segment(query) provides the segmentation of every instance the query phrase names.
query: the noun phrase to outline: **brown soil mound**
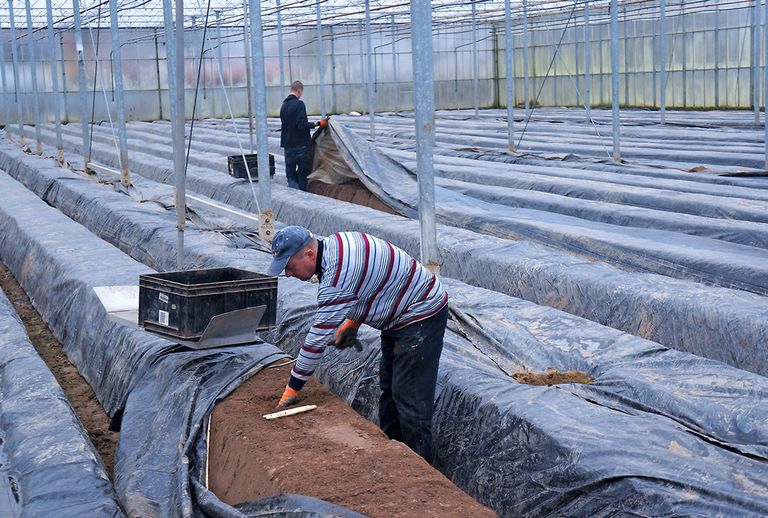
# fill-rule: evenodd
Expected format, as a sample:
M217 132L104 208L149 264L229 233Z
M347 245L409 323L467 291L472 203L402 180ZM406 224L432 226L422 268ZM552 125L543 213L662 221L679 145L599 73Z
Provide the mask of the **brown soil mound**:
M569 371L561 372L551 367L542 373L521 372L513 374L513 379L520 383L539 386L576 383L588 384L595 379L583 371Z
M372 193L358 180L343 184L337 185L332 185L316 180L310 180L308 184L308 191L320 195L372 208L392 214L398 214Z
M68 399L76 414L81 421L97 451L103 460L108 475L112 477L115 451L119 433L109 431L109 419L94 394L91 388L64 354L63 349L33 306L24 291L4 265L0 262L0 286L22 320L33 346L52 372Z
M219 498L232 505L286 492L304 494L340 505L372 517L492 517L494 513L472 499L403 444L389 440L377 426L358 415L343 401L316 382L310 381L302 391L302 404L318 405L315 411L268 421L261 416L272 412L289 376L290 365L260 371L215 407L211 420L209 451L209 487Z

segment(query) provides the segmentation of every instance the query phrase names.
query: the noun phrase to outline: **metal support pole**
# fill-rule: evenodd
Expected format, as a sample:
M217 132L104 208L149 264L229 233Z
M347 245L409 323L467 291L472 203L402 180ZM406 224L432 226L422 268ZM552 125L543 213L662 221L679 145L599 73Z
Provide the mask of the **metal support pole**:
M40 117L39 94L37 80L37 66L34 35L32 24L30 0L25 1L26 12L27 32L29 43L29 55L31 79L33 90L33 111L35 126L36 145L35 154L42 155L43 151L42 135L40 125Z
M62 86L61 88L63 101L62 102L64 118L68 123L70 120L68 110L68 106L66 94L67 92L67 86L65 64L64 56L65 56L64 50L63 37L62 31L59 31L59 53L61 57L61 70Z
M252 99L252 78L250 66L251 65L250 52L250 41L248 21L248 5L247 0L243 0L244 15L243 24L243 36L246 78L247 94L247 108L249 128L249 145L250 153L254 153L254 125ZM282 75L281 80L280 88L282 89ZM282 74L282 59L280 65Z
M415 120L417 164L417 171L419 190L419 214L421 234L421 262L432 272L439 274L439 264L436 236L433 151L435 135L434 122L434 78L431 1L427 0L412 0L411 5L411 26Z
M332 96L331 111L335 113L338 111L337 99L336 90L336 69L335 48L334 25L329 26L330 38L330 47L331 77L331 92Z
M89 142L88 106L87 99L84 54L84 48L82 38L80 7L79 0L73 0L73 5L75 29L75 44L78 62L78 74L79 92L81 112L80 116L81 120L83 147L82 151L84 160L84 170L88 171L88 163L90 158L88 154Z
M20 141L20 145L24 146L25 140L23 129L24 123L22 99L20 87L19 70L19 54L17 37L15 25L15 17L14 13L13 0L9 0L9 13L10 27L11 49L13 69L14 85L15 99L17 108L18 126L18 130Z
M166 62L168 85L168 95L170 111L170 118L172 129L172 134L175 134L176 115L177 109L175 92L176 92L175 54L174 35L174 30L172 0L163 0L163 6L164 28L165 40ZM193 50L196 45L192 44ZM195 17L193 15L193 25Z
M760 76L759 72L760 64L760 30L761 19L760 0L755 0L754 13L754 26L753 24L754 36L753 58L752 62L753 70L753 91L754 95L753 100L754 124L759 124L760 118Z
M186 213L186 183L185 160L185 113L184 50L184 21L183 17L184 5L183 0L176 0L174 40L175 48L174 58L175 72L175 90L173 94L175 98L176 108L174 116L173 137L173 148L175 183L176 187L175 198L177 217L177 268L180 270L184 269L184 236Z
M203 99L205 99L205 94L204 73L205 73L204 69L198 67L198 62L197 51L198 47L196 23L197 21L197 16L193 15L191 17L191 29L190 27L192 41L191 45L192 55L192 64L193 74L195 74L195 82L199 81L196 75L200 69L203 75L203 84L202 82ZM168 42L166 46L166 55L169 56L167 48L169 46L173 46L173 29L172 25L168 33L168 21L166 21L166 41ZM202 102L201 105L197 108L196 113L192 114L194 119L199 119L202 111ZM169 98L171 95L171 89L170 76L175 74L175 72L171 73L171 71L176 69L175 68L169 69ZM204 63L203 58L203 49L201 52L199 60L201 65ZM172 17L172 13L167 16Z
M508 149L509 153L515 153L514 130L514 112L513 65L512 31L511 22L511 9L510 0L505 0L505 54L506 76L507 109L508 127Z
M680 7L681 11L680 15L681 35L682 42L681 43L682 50L681 54L682 56L681 63L683 83L682 93L683 95L683 107L687 107L688 104L687 99L688 95L687 88L688 84L687 77L688 76L687 69L687 36L686 19L684 11L685 7L684 3L680 3Z
M666 0L660 0L659 36L659 64L660 68L659 79L659 89L660 123L665 125L666 95L666 69L667 63L665 17Z
M472 88L474 112L475 117L479 117L479 80L478 82L479 71L477 41L476 1L477 0L471 0L471 35L472 43L471 47L472 53Z
M719 90L719 79L720 73L719 69L720 55L720 33L719 4L715 4L715 11L714 48L714 90L715 107L720 107Z
M110 16L110 30L112 38L112 70L115 83L114 91L117 114L119 145L121 182L124 187L130 187L131 183L130 178L128 154L125 110L120 41L117 8L117 0L109 0Z
M625 106L630 106L629 93L629 84L630 80L629 63L629 40L627 34L627 7L625 2L623 9L623 29L624 51L624 102Z
M585 70L584 75L584 97L586 114L588 123L591 119L591 51L590 32L589 9L589 0L585 0L584 7L584 66Z
M364 21L359 21L359 31L360 35L359 42L360 68L361 87L360 89L363 93L361 97L367 96L367 76L364 43ZM365 114L367 103L367 99L363 98L361 100L361 114Z
M764 127L765 157L765 170L768 171L768 0L764 7L763 31L764 45L764 66L763 71L764 77L764 81L763 85L764 91L763 99L765 104Z
M64 156L61 126L61 119L63 95L61 93L59 88L58 73L56 64L56 45L53 24L52 9L51 2L46 2L47 19L48 27L47 27L50 51L50 65L52 81L52 89L56 137L56 145L57 151L56 158L59 164L63 164L64 160Z
M280 98L281 100L285 98L284 57L282 22L281 5L280 0L276 0L277 16L277 27L278 49L279 67L280 89Z
M8 94L8 88L5 70L5 57L4 48L5 44L0 38L0 76L2 83L2 110L0 114L2 118L0 125L6 129L8 135L10 135L10 123L11 117L10 102ZM0 36L2 33L2 27L0 24Z
M322 118L326 117L326 113L324 89L324 74L323 51L323 33L322 29L320 4L321 0L316 0L316 10L317 54L318 83L319 89L320 110Z
M399 83L398 64L396 30L395 15L391 14L392 34L392 56L393 78L394 83L395 105L395 110L396 114L399 110Z
M612 156L614 160L620 161L620 141L619 94L618 59L618 0L611 0L610 6L611 56L611 80L612 102L613 150Z
M269 172L269 153L267 119L266 82L264 58L263 31L259 0L249 0L249 12L251 32L251 46L255 118L256 122L257 154L259 193L260 218L259 235L263 239L271 243L274 233L274 223L271 198L271 188Z
M370 16L370 0L365 0L365 26L366 36L367 76L368 107L370 126L370 139L375 139L375 106L374 81L373 55ZM430 12L430 21L431 19L431 10Z
M527 0L523 0L523 64L524 86L524 91L525 113L526 121L530 116L529 77L529 42L528 19L528 7Z

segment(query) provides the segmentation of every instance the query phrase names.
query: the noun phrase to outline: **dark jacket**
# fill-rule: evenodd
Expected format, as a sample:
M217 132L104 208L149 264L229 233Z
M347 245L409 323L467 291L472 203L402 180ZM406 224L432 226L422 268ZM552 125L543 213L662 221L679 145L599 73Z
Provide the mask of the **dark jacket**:
M281 124L281 147L286 148L293 148L311 145L310 130L315 125L308 121L305 105L299 98L292 94L283 101L280 112Z

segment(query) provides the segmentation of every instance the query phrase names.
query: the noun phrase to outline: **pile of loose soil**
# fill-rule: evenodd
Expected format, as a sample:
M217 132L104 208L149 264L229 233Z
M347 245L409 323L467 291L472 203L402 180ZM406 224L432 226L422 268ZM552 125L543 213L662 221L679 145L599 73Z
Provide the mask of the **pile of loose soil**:
M332 185L316 180L310 180L308 184L308 191L312 193L368 207L391 214L397 214L394 210L387 205L365 187L363 183L358 180L354 180L348 183L337 185Z
M286 492L304 494L340 505L372 517L490 517L496 514L475 501L403 444L388 439L378 427L355 413L348 404L314 381L307 383L302 391L302 404L318 405L315 411L273 420L265 420L261 415L273 412L290 373L290 365L260 371L216 406L212 415L210 429L208 486L220 499L232 505Z
M561 372L551 367L541 373L523 372L519 372L512 375L513 379L520 383L539 386L578 383L587 384L595 380L585 372L573 370Z
M20 317L33 346L51 371L67 397L76 414L86 430L91 441L104 462L108 475L112 478L115 450L120 433L109 431L109 419L88 383L82 378L77 369L67 358L60 343L55 338L14 277L4 265L0 262L0 286L13 305L15 310Z

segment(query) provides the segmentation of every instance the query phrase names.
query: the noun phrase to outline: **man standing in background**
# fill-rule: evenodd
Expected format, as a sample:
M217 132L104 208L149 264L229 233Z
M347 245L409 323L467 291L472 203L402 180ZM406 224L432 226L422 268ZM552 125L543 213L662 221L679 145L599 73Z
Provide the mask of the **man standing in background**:
M280 112L281 124L281 146L284 150L287 181L290 188L297 188L303 191L307 191L307 177L310 172L311 146L310 129L316 126L327 126L327 120L323 119L316 123L309 123L305 105L300 99L303 92L303 84L299 81L294 81L291 85L290 95L283 101Z

